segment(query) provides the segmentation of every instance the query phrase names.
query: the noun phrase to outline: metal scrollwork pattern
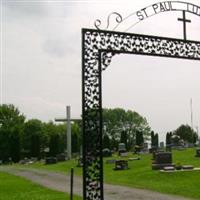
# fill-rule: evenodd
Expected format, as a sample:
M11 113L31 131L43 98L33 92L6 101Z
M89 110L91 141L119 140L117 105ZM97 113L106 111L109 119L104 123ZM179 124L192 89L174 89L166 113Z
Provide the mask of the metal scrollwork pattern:
M113 31L123 20L122 16L118 13L116 12L112 12L107 18L107 26L103 28L105 30L108 30L110 26L110 21L112 17L114 17L116 25L113 27ZM100 28L102 24L101 20L100 19L96 19L98 20L95 20L94 25L98 30L101 30L102 28Z
M109 66L112 58L116 53L128 53L146 55L166 57L181 58L197 60L200 60L200 42L190 41L186 41L178 39L166 38L141 35L118 32L93 30L94 29L83 29L82 35L83 37L82 45L83 49L82 61L83 85L83 143L84 179L84 200L103 200L103 184L102 149L102 119L101 112L102 108L101 101L101 76L102 70Z

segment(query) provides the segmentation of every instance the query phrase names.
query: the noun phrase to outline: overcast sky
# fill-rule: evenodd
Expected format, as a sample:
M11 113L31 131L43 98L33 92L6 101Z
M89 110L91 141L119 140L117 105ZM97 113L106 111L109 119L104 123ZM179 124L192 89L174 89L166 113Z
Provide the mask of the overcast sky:
M20 111L24 113L28 119L33 118L37 118L45 121L54 120L55 117L61 117L65 116L65 105L71 105L72 113L72 117L80 117L81 113L81 28L94 28L94 21L101 18L103 27L108 15L114 11L118 12L124 17L145 7L158 2L154 0L106 1L57 1L1 0L1 64L0 97L1 103L11 103L19 107ZM190 124L190 100L192 97L193 103L193 107L194 127L200 126L200 61L193 61L164 58L150 57L131 55L117 55L112 59L112 63L103 74L103 106L112 108L117 107L134 110L146 117L153 130L163 135L168 131L174 130L181 124ZM178 12L165 12L146 19L134 26L130 31L134 33L172 37L179 38L183 38L182 23L176 19L183 16L180 11ZM193 22L187 25L188 29L187 31L188 39L200 41L200 17L187 13L187 17ZM200 0L190 0L189 2L200 6Z

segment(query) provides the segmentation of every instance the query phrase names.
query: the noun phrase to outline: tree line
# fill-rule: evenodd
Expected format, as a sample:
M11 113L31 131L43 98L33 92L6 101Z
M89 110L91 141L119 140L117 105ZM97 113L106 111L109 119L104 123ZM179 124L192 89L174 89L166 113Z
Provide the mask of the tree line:
M43 122L38 119L26 119L25 115L21 113L18 108L13 105L2 104L4 105L0 105L0 160L7 161L10 159L15 162L26 157L29 158L33 157L39 159L43 158L46 156L55 156L66 151L66 145L67 141L66 132L66 123L56 124L52 121L48 122ZM149 138L151 130L146 119L134 111L130 110L126 111L120 108L114 109L103 109L103 148L116 149L118 148L118 144L122 142L125 143L127 150L131 150L136 145L140 146ZM81 124L77 123L72 123L72 153L80 152L81 142L82 144L81 128Z
M194 131L190 126L186 124L187 125L182 124L175 130L166 134L166 146L170 147L171 146L183 146L189 144L195 145L198 140L198 136L197 132Z
M39 159L43 158L46 156L55 156L66 151L66 124L56 124L51 121L46 123L41 121L38 119L33 119L27 120L24 114L20 113L19 109L12 105L8 105L4 104L0 106L0 159L4 162L11 160L14 162L17 162L21 159L26 157L29 158L33 157ZM76 123L72 123L72 152L74 153L80 151L81 138L81 134L80 125Z
M125 110L121 108L109 109L104 108L103 111L103 148L116 149L118 148L118 144L120 143L124 143L128 151L133 150L133 149L136 145L139 146L143 146L144 142L148 140L149 140L151 131L151 129L145 117L143 117L138 113L134 111L130 110Z
M48 122L43 122L38 119L26 119L25 115L20 112L18 108L11 104L4 104L0 106L0 160L5 162L11 160L17 162L25 157L29 158L33 157L39 159L43 158L46 156L55 156L58 154L66 152L67 137L66 136L66 123L56 124L52 121ZM158 134L152 131L145 117L143 117L138 113L134 111L128 110L127 111L121 108L115 108L113 109L103 108L103 148L108 148L111 150L117 150L119 143L124 143L128 152L129 151L134 150L135 146L143 148L144 143L150 140L152 147L159 147L159 141ZM182 125L174 131L166 134L166 145L183 142L196 143L199 135L187 125ZM81 123L72 123L72 153L80 153L80 150L82 142L82 138Z

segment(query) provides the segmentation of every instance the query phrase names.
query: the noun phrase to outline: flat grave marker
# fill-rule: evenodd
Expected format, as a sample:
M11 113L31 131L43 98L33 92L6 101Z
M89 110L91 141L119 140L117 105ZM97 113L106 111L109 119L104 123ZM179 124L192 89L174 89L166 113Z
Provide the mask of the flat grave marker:
M115 165L115 166L114 170L125 170L129 169L128 166L128 161L126 160L116 160Z

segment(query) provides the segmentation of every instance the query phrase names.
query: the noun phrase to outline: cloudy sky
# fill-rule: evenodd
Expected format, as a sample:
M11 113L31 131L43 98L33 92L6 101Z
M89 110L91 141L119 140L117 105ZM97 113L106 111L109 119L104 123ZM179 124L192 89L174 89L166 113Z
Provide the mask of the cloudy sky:
M1 15L1 54L0 99L1 103L11 103L19 107L20 111L24 113L28 119L33 118L38 118L44 121L54 120L55 117L63 117L65 114L65 105L71 105L72 111L72 117L80 117L81 111L81 28L94 28L94 22L97 18L102 20L102 26L104 26L108 15L114 11L119 13L124 17L158 1L154 0L125 0L89 1L67 0L63 1L27 0L1 0L0 17ZM193 61L164 58L150 57L131 55L117 55L112 59L112 63L103 74L103 106L112 108L117 107L134 110L146 117L153 130L163 135L168 131L174 130L181 124L190 124L190 100L192 97L193 105L194 128L200 125L200 61ZM178 12L164 12L144 20L133 27L129 32L162 36L179 38L183 38L182 23L176 19L183 16L180 11ZM188 39L200 41L200 17L187 13L187 17L193 22L187 25L188 28L187 33ZM190 0L189 2L200 6L200 0Z

